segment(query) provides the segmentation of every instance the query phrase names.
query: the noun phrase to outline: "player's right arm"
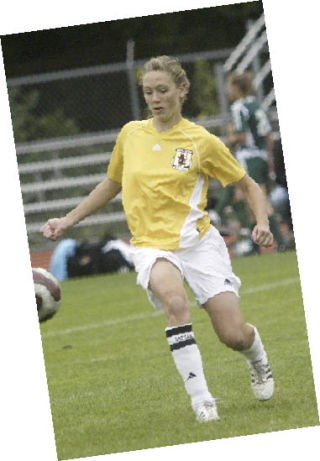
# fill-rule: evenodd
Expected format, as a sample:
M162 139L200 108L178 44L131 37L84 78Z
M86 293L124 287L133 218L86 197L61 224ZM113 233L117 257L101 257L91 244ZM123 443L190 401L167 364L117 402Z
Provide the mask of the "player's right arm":
M121 191L121 184L107 177L107 178L97 185L85 199L75 208L64 217L49 219L40 229L44 236L49 239L54 240L60 237L70 228L85 218L104 206Z

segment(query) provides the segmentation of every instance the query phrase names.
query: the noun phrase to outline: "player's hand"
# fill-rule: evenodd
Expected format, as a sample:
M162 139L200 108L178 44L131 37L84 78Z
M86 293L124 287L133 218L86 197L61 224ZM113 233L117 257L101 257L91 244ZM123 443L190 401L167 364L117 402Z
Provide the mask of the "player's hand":
M62 236L68 228L69 229L72 225L72 223L68 217L64 217L60 218L57 218L49 219L40 229L44 236L45 237L51 240L55 240Z
M257 224L254 228L252 232L252 239L257 245L261 246L270 247L273 243L273 235L270 230L269 225L265 224L261 225L262 224Z

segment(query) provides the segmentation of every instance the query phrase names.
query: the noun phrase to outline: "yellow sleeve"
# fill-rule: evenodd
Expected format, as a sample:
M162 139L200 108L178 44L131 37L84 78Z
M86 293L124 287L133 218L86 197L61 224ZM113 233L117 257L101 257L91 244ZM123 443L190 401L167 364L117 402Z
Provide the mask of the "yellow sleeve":
M229 184L239 181L247 173L238 162L223 142L217 137L210 134L207 141L207 144L203 158L201 159L202 171L207 175L218 180L224 187Z
M112 180L117 182L122 183L123 163L123 147L125 139L126 133L126 124L120 132L118 136L114 147L112 153L111 157L110 162L107 169L107 176Z

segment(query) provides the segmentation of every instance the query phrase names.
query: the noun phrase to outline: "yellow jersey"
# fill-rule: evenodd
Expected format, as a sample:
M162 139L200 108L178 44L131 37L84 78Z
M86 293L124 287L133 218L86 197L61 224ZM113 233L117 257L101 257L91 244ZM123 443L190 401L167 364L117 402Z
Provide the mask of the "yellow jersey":
M122 198L124 210L126 214L129 228L133 236L132 245L140 247L149 247L167 250L191 247L199 241L210 226L210 220L205 210L207 203L208 177L212 177L220 181L223 186L240 180L246 173L223 143L204 128L183 118L177 124L167 131L159 132L155 129L152 118L147 120L129 122L122 129L115 144L107 172L108 178L122 184Z

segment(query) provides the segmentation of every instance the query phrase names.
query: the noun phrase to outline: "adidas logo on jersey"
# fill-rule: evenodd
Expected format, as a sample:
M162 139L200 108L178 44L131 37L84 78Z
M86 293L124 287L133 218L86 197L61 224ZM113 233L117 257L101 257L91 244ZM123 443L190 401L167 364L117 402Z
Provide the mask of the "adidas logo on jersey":
M160 145L158 144L157 144L153 146L152 149L154 151L161 151L162 149Z

